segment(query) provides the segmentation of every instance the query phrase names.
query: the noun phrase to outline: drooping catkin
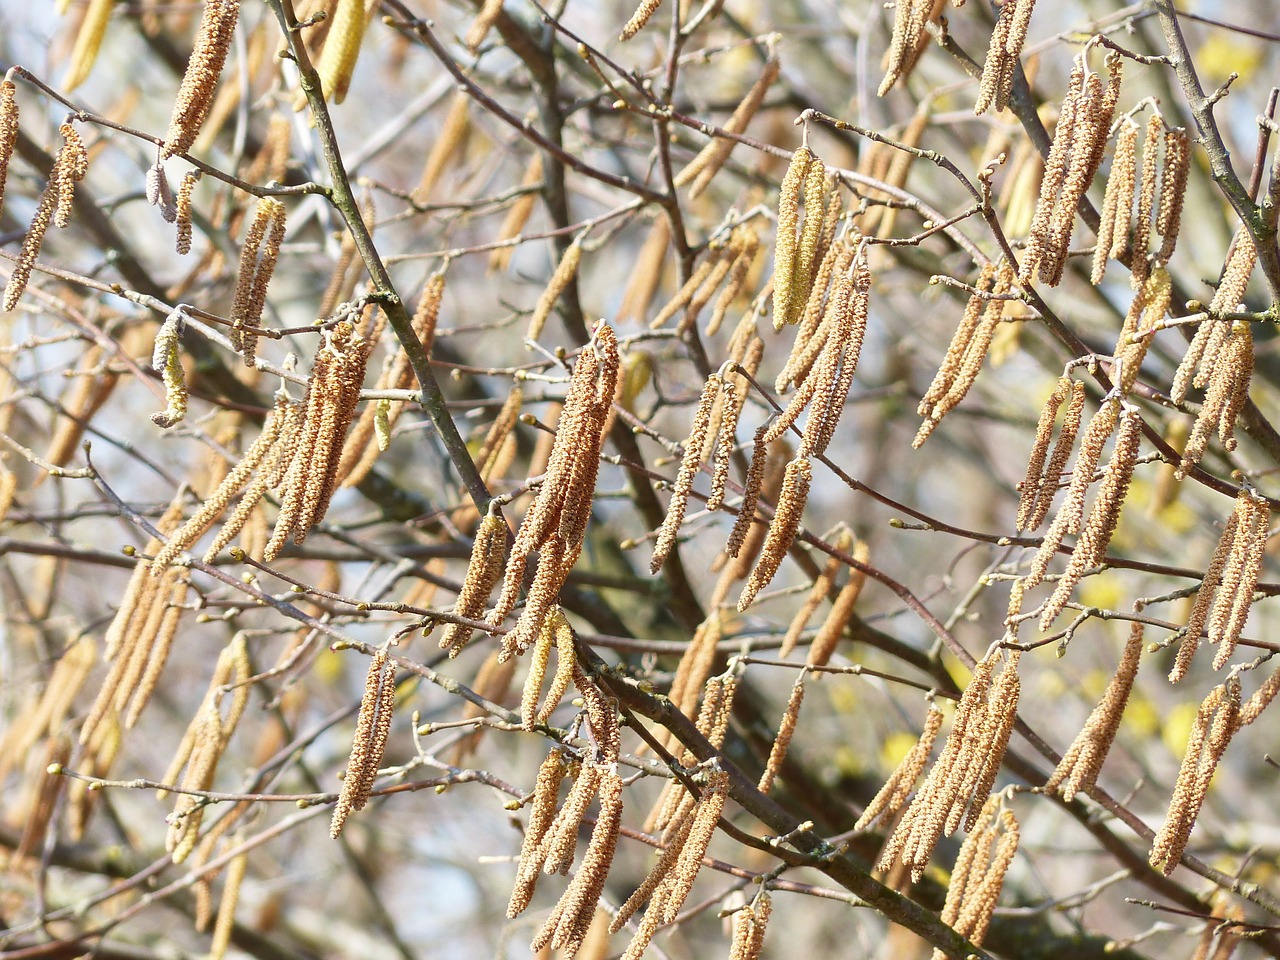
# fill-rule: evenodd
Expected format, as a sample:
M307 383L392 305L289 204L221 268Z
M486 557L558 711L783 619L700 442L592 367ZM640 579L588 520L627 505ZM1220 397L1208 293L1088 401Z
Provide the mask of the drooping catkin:
M1060 792L1063 799L1072 800L1079 792L1087 792L1093 788L1113 742L1128 702L1144 647L1144 625L1135 621L1131 626L1129 636L1118 667L1099 702L1049 778L1043 788L1046 793Z
M601 775L599 789L600 809L581 865L553 912L532 942L531 949L536 951L547 945L563 950L566 958L573 958L581 946L596 910L614 857L621 823L623 781L616 771L608 770Z
M1121 124L1116 139L1111 168L1107 180L1090 279L1095 286L1102 282L1109 259L1123 257L1129 247L1133 200L1136 178L1136 166L1138 127L1131 119L1126 118Z
M1076 135L1077 114L1080 108L1085 82L1085 65L1082 57L1076 57L1060 111L1041 183L1039 197L1027 235L1026 252L1022 260L1020 279L1025 283L1035 277L1049 252L1051 219L1067 174Z
M1209 306L1209 317L1201 323L1175 375L1170 392L1171 400L1182 404L1191 385L1200 388L1207 386L1218 364L1219 354L1231 331L1231 322L1221 318L1221 314L1237 310L1257 261L1257 250L1248 231L1241 227L1235 234L1214 296Z
M304 542L311 528L324 517L337 482L337 472L347 431L353 419L373 341L362 336L350 320L342 320L326 333L323 344L317 354L309 382L304 416L295 448L290 451L280 484L282 504L271 538L264 551L264 561L276 559L288 539L299 545Z
M1074 382L1065 374L1057 383L1054 390L1041 410L1024 478L1017 486L1021 497L1015 526L1020 530L1027 529L1039 498L1054 425L1059 410L1066 399L1074 394Z
M806 662L812 666L824 666L828 664L853 615L855 607L866 581L866 566L870 560L869 545L865 540L856 539L850 552L857 565L851 567L849 579L839 592L811 644Z
M902 808L926 766L943 719L943 713L935 703L931 702L921 735L862 813L855 825L855 830L864 830L878 822L887 822L893 819Z
M488 622L496 626L514 609L531 554L539 551L538 568L521 616L503 641L504 656L520 653L534 639L580 553L590 517L603 438L617 386L620 362L616 335L610 326L601 322L591 342L578 356L559 422L550 459L541 486L514 539L501 593Z
M1159 151L1164 138L1164 124L1160 117L1153 113L1148 122L1143 147L1142 165L1139 180L1137 210L1131 245L1130 281L1133 288L1138 289L1146 279L1150 265L1148 257L1152 225L1151 219L1155 207L1159 162Z
M342 103L348 91L362 44L366 24L365 5L363 0L337 0L331 26L325 39L324 47L315 66L325 100L335 104Z
M538 200L538 187L543 181L542 153L537 151L528 163L520 185L523 192L511 204L495 238L496 242L511 241L520 236L533 212ZM515 244L505 244L491 251L488 262L488 269L493 272L502 271L508 268L515 248ZM496 3L501 11L501 0L488 0L489 4ZM659 217L655 224L666 223L665 217ZM618 320L623 320L620 310Z
M1065 535L1079 533L1083 527L1085 498L1094 479L1105 445L1115 431L1119 418L1121 403L1118 398L1112 397L1105 400L1086 426L1065 498L1031 563L1030 572L1024 586L1029 590L1043 581L1049 565Z
M999 810L1002 802L998 796L988 800L960 850L950 881L941 920L977 946L984 940L1009 868L1019 846L1019 825L1011 810ZM945 953L935 949L932 960L945 960Z
M563 646L557 643L562 620L566 629L568 625L560 608L556 606L552 608L544 623L534 644L522 693L520 713L525 729L532 729L539 712L537 708L547 668L553 648L559 646L562 652L561 662L557 668L557 677L565 677L558 696L562 696L572 679L572 657L566 664L563 654ZM568 649L573 650L571 641Z
M248 868L248 854L241 854L232 858L225 871L222 895L220 899L209 954L210 960L223 960L230 942L234 927L235 915L241 889Z
M0 213L3 212L8 169L16 143L19 129L19 109L16 99L16 85L7 77L0 82Z
M64 141L57 158L56 164L58 172L56 179L58 192L53 221L56 226L64 229L69 225L74 203L74 184L83 180L87 173L88 163L88 154L83 140L70 122L61 125L60 134Z
M737 604L738 611L744 611L752 602L758 593L771 582L797 535L812 479L812 467L808 458L801 456L793 459L787 466L775 513L759 557Z
M191 55L178 91L167 134L161 149L161 159L187 152L195 141L212 105L214 91L231 45L239 11L239 0L206 0Z
M679 529L682 524L693 483L701 468L703 450L707 440L713 406L725 382L719 374L713 374L706 381L695 413L689 435L684 444L684 451L677 477L671 488L671 498L666 517L658 533L650 566L652 573L657 573L674 546Z
M1156 228L1162 239L1161 247L1156 256L1157 262L1168 263L1174 253L1180 228L1190 166L1190 140L1184 128L1173 128L1165 130L1165 158L1160 181Z
M257 336L249 327L259 326L265 305L267 287L274 273L285 231L285 206L279 199L266 197L259 199L241 254L231 314L231 338L233 347L241 352L246 366L254 366Z
M534 788L529 820L526 827L517 866L517 877L507 911L507 918L514 919L528 906L546 855L542 842L556 817L556 806L560 787L569 769L565 756L559 749L553 749L541 765Z
M111 17L114 0L90 0L78 30L66 72L60 85L69 94L87 79L95 64Z
M1008 0L1001 6L981 76L979 96L974 109L975 115L981 115L994 105L997 111L1005 109L1011 93L1016 66L1024 43L1036 0Z
M194 189L202 175L201 170L192 170L185 174L179 188L175 203L175 220L177 229L176 244L176 252L180 255L189 254L192 243L192 213L191 202Z
M909 75L918 59L925 36L925 25L934 6L933 0L899 0L894 6L895 12L890 45L885 58L885 74L877 90L879 96L884 97L897 81Z
M1205 322L1229 331L1218 346L1211 361L1206 357L1200 364L1208 379L1206 395L1185 446L1177 474L1180 479L1200 461L1206 451L1211 433L1216 429L1220 441L1226 450L1231 451L1238 445L1234 434L1237 417L1247 398L1254 365L1254 348L1251 324L1244 320L1232 322L1211 320Z
M865 246L860 245L852 266L852 276L841 275L837 280L837 288L833 296L832 328L814 369L804 384L813 383L813 398L804 430L800 451L802 455L822 456L833 437L844 408L860 356L868 323L871 276L867 261ZM806 390L803 386L795 398L800 398Z
M505 520L494 503L477 528L463 585L456 598L451 612L456 616L476 620L482 618L485 602L502 575L508 528ZM473 635L473 628L458 623L448 623L439 642L440 648L449 652L450 657L456 657Z
M925 442L945 416L963 400L976 380L1009 301L1003 298L1012 290L1016 280L1012 265L1003 259L995 268L995 274L984 296L975 294L968 305L937 374L917 409L924 419L912 443L913 449L917 449ZM982 279L978 287L982 291Z
M186 318L181 310L174 310L166 319L157 331L152 359L152 368L161 373L166 393L166 410L151 415L152 422L164 428L170 428L185 418L187 407L188 392L181 360L181 342Z
M47 229L56 215L65 222L65 217L69 215L69 206L74 180L83 178L83 144L75 134L73 139L65 139L52 167L49 180L42 194L21 246L17 260L5 288L2 308L6 311L13 310L21 298L41 249ZM64 124L64 132L71 129L69 124Z
M1182 857L1216 769L1232 737L1241 725L1241 695L1239 678L1232 676L1225 683L1214 688L1201 703L1192 727L1165 821L1155 838L1149 856L1150 865L1167 876L1172 873Z
M662 906L661 913L664 924L672 922L678 914L692 888L728 797L729 775L724 771L715 768L707 774L705 786L694 810L691 828L670 875L671 889Z
M1141 436L1142 418L1136 410L1126 410L1121 418L1113 452L1104 473L1095 499L1066 569L1056 584L1054 592L1046 602L1040 618L1040 630L1047 631L1066 604L1075 587L1089 569L1101 563L1116 527L1126 498L1136 463Z
M464 42L468 49L473 55L478 52L489 32L503 11L503 0L485 0L484 4L478 12L464 38Z
M727 161L737 143L732 137L716 137L693 158L673 179L677 188L693 181L689 193L690 199L696 199L704 192ZM736 135L743 134L763 102L768 91L779 75L780 62L775 55L767 61L760 75L724 125L725 133Z
M336 840L341 834L345 823L352 812L362 810L370 797L389 736L396 692L395 665L384 648L373 655L367 674L353 741L340 793L330 825L330 837Z
M807 146L802 146L793 153L780 187L778 211L773 282L773 323L776 331L797 319L798 282L797 271L799 252L796 231L799 221L799 210L801 198L807 184L807 174L810 163L816 159Z
M623 26L618 39L624 42L630 40L644 27L660 5L661 0L642 0L630 18Z
M804 697L805 673L803 670L794 683L776 735L775 735L765 767L758 782L757 788L761 793L768 794L784 763L795 731Z

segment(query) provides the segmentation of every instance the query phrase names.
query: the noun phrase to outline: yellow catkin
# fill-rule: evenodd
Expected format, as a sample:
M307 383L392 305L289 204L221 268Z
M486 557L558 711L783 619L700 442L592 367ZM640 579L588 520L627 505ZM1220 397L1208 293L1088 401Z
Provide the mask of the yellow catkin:
M662 906L661 913L664 924L672 922L678 914L692 888L728 797L729 777L727 773L717 769L709 773L694 813L689 834L671 871L671 889Z
M1200 635L1208 621L1215 597L1222 584L1227 565L1238 552L1236 545L1239 535L1241 518L1245 513L1238 498L1236 505L1222 530L1222 536L1219 540L1191 607L1191 615L1187 618L1186 634L1178 648L1178 654L1169 673L1169 683L1176 683L1187 675L1192 659L1200 645ZM1241 497L1248 495L1242 490Z
M1069 377L1063 376L1057 383L1053 392L1043 407L1038 421L1032 449L1024 479L1016 486L1021 495L1015 527L1025 531L1039 496L1044 467L1047 459L1055 421L1062 404L1072 393L1073 383Z
M853 616L854 610L866 581L865 567L870 558L869 547L866 541L858 540L854 543L851 553L853 560L860 564L851 569L848 582L843 586L833 602L831 608L816 634L810 647L807 662L810 666L824 666L828 663Z
M808 300L815 273L823 253L819 248L823 236L828 186L825 165L817 156L811 158L805 172L804 201L805 216L800 236L793 279L793 289L790 295L788 323L795 323L800 319L803 308Z
M156 335L151 367L161 373L166 393L166 410L151 415L152 422L164 428L172 427L185 418L187 407L188 392L181 360L180 344L183 330L184 319L181 312L175 310L161 325Z
M925 35L925 26L934 7L933 0L900 0L895 5L895 15L890 45L886 55L886 72L878 88L878 95L884 97L897 81L909 75L918 58Z
M56 161L58 194L53 220L54 224L60 228L65 228L69 225L73 207L75 183L82 181L87 174L88 162L88 153L82 139L71 123L64 123L59 129L64 142Z
M979 97L974 109L975 115L981 115L994 105L997 110L1003 110L1007 105L1012 88L1016 65L1022 49L1033 11L1035 0L1010 0L1001 5L997 23L993 32L980 83Z
M842 565L841 560L833 555L828 560L814 582L804 602L794 615L783 638L778 654L780 658L785 658L793 651L810 619L834 587L836 577ZM835 547L847 551L853 544L852 534L846 529L841 531L834 542Z
M1035 276L1047 254L1050 238L1050 222L1067 173L1072 150L1078 111L1085 83L1083 58L1076 57L1066 93L1063 100L1041 183L1039 197L1027 236L1026 249L1021 266L1021 280L1025 283Z
M799 220L799 208L802 193L805 187L808 168L814 156L807 146L802 146L794 152L780 188L773 283L773 323L776 330L799 319L797 307L797 269L798 251L796 231Z
M641 0L640 4L630 18L621 29L619 40L624 42L630 40L642 29L660 6L661 0Z
M1119 519L1121 510L1126 499L1136 462L1141 435L1142 419L1139 413L1131 410L1125 412L1121 419L1113 453L1104 472L1096 497L1066 569L1056 584L1054 592L1044 605L1040 620L1041 630L1047 631L1066 604L1075 587L1089 569L1101 564Z
M635 264L623 293L617 315L618 323L627 320L644 321L662 280L664 262L671 248L669 220L664 216L657 216L635 258Z
M1071 800L1080 792L1089 792L1096 784L1098 775L1114 740L1130 696L1144 646L1144 625L1136 622L1131 625L1130 634L1119 665L1099 702L1053 772L1043 788L1047 793L1060 792L1064 799Z
M314 67L320 79L324 99L339 105L346 97L362 45L366 21L364 0L338 0L321 56Z
M259 325L265 306L267 288L275 270L286 229L284 204L275 198L261 198L259 202L240 258L236 289L231 313L233 346L241 352L246 365L251 366L255 363L256 334L248 328Z
M931 703L921 735L873 799L864 810L855 825L855 829L866 829L878 821L885 822L896 816L909 796L927 763L943 719L942 712L935 703Z
M773 521L770 526L760 556L740 597L737 605L738 611L744 611L752 602L760 591L771 582L797 534L812 479L811 461L804 457L797 457L788 464Z
M330 836L335 840L341 835L345 822L351 813L363 809L370 796L388 739L395 698L395 664L391 662L385 649L380 649L371 660L356 725L356 729L342 787L330 825Z
M581 261L582 247L577 238L565 250L546 287L535 305L526 335L526 340L535 341L540 337L553 308L568 285L574 281Z
M230 48L239 12L239 0L206 0L191 56L179 88L166 137L161 150L161 159L187 152L195 141L212 105L214 91Z
M114 0L90 0L79 28L66 72L62 80L62 88L69 93L82 84L88 77L94 66L111 17Z
M1209 640L1219 646L1211 666L1217 671L1226 665L1235 649L1251 608L1264 557L1271 516L1269 502L1243 491L1237 501L1238 525L1227 560L1226 567L1208 619Z

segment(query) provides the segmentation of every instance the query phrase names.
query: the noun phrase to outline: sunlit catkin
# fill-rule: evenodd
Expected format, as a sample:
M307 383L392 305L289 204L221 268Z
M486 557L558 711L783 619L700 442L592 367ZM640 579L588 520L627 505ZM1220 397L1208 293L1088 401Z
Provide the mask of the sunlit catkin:
M1111 168L1107 180L1090 278L1094 286L1102 283L1109 260L1122 256L1128 251L1134 191L1136 180L1136 165L1138 126L1129 119L1124 119L1118 130Z
M1119 520L1121 510L1126 499L1136 463L1142 428L1142 416L1134 410L1126 410L1120 422L1113 453L1104 472L1096 497L1066 569L1058 581L1041 614L1040 629L1046 632L1066 604L1075 587L1089 569L1101 563Z
M327 101L337 104L344 100L348 91L363 40L366 20L364 0L338 0L320 58L314 67L320 79L323 95Z
M152 359L152 368L161 373L166 393L166 410L151 415L152 422L164 428L172 427L185 418L187 407L188 392L181 360L181 340L185 318L181 311L175 310L166 319L157 331Z
M492 506L477 528L463 586L457 596L452 611L455 616L476 620L483 615L485 602L502 575L508 527L500 512ZM455 657L471 638L473 628L457 623L448 623L440 639L440 648L448 651L451 657Z
M807 182L808 167L815 158L807 146L801 146L792 155L788 169L781 184L779 198L773 283L773 323L776 330L798 319L797 299L798 295L797 264L799 253L796 231L799 220L800 201Z
M1241 695L1239 679L1233 676L1225 683L1214 688L1201 703L1192 727L1165 821L1155 838L1149 856L1150 865L1167 876L1172 873L1182 857L1216 769L1232 737L1241 725Z
M812 466L807 457L796 457L787 466L776 510L760 555L737 604L738 611L744 611L752 602L758 593L771 582L800 528L800 523L812 480Z
M56 174L51 183L56 180L58 193L53 222L58 228L65 228L69 225L73 208L75 184L83 180L87 173L88 163L88 154L82 138L71 123L63 123L59 129L64 142L55 164Z
M943 714L936 704L931 702L920 737L904 757L877 794L864 810L855 825L856 830L866 829L877 822L887 822L897 815L902 808L926 766L942 722Z
M330 825L330 836L335 840L341 835L345 822L351 813L363 809L370 796L388 739L395 699L395 663L391 662L385 649L380 649L372 658L367 674L353 741L341 790Z
M619 40L624 42L633 38L646 24L660 6L661 0L641 0L640 4L630 18L621 29Z
M206 0L190 58L178 91L167 134L161 150L161 159L187 152L195 141L212 105L214 91L230 48L239 12L239 0Z
M894 5L895 13L890 46L885 59L886 72L877 90L878 95L883 97L899 79L909 75L918 58L925 33L925 25L934 6L933 0L900 0Z
M1053 427L1062 404L1073 392L1073 382L1068 376L1062 376L1042 409L1038 421L1032 448L1024 478L1017 486L1021 496L1016 522L1017 529L1026 530L1038 499L1053 432Z
M561 750L553 749L541 765L533 792L529 820L525 830L517 867L517 877L507 911L508 919L514 919L527 907L542 868L545 851L542 842L556 816L556 807L560 786L568 771L568 764Z
M674 920L686 900L702 864L702 860L718 825L719 819L728 797L729 774L717 768L709 773L693 815L692 826L671 873L671 891L662 906L662 918L666 924Z
M1159 151L1164 138L1164 123L1158 115L1153 114L1148 122L1143 148L1136 217L1131 244L1130 282L1133 288L1138 289L1146 279L1150 266L1148 258L1152 226L1152 216L1155 208L1159 161Z
M1063 799L1072 800L1079 792L1089 792L1096 784L1098 775L1114 740L1130 696L1144 646L1144 624L1134 622L1131 626L1130 633L1119 665L1099 702L1053 772L1043 788L1047 793L1060 792Z
M997 110L1003 110L1007 105L1012 88L1016 65L1021 53L1036 0L1010 0L1001 5L998 18L983 67L979 96L973 112L978 116L994 105Z
M1165 130L1165 150L1164 165L1161 175L1156 223L1156 230L1162 238L1162 245L1155 259L1166 264L1174 253L1180 227L1190 168L1190 140L1184 127Z
M681 186L692 181L689 193L690 199L695 199L704 192L731 155L737 141L731 137L716 137L699 154L674 177L675 186ZM771 57L766 63L760 75L724 125L725 133L738 135L743 134L763 102L765 96L779 75L780 63L777 57Z
M241 254L231 314L232 327L231 336L233 346L240 351L247 366L254 366L257 334L249 328L259 326L265 305L267 287L274 272L285 232L285 206L276 198L261 198L258 202Z

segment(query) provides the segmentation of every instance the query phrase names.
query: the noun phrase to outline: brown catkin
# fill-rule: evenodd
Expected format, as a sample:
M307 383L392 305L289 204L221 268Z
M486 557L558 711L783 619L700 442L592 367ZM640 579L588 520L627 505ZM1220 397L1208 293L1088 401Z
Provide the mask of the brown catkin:
M834 587L836 577L842 565L838 557L832 556L828 560L814 582L802 605L793 616L779 649L778 656L784 659L793 651L812 615L823 602ZM845 529L840 531L835 541L835 546L842 550L848 550L853 544L852 534Z
M776 510L760 555L737 604L738 611L743 611L750 605L760 591L770 583L797 535L812 479L812 465L807 457L796 457L787 466Z
M8 169L16 143L19 130L19 110L16 100L16 85L6 77L0 84L0 212L3 212L5 191Z
M1225 577L1222 590L1216 597L1209 623L1210 638L1219 648L1211 665L1216 671L1226 665L1234 651L1250 612L1264 557L1271 513L1269 502L1244 493L1239 531L1229 562L1232 568L1231 573Z
M185 173L177 195L175 208L176 212L175 222L177 227L176 252L181 255L186 255L190 252L192 243L192 219L191 202L194 188L203 173L199 169Z
M63 123L59 129L64 142L56 160L57 201L53 218L54 224L60 228L65 228L69 225L74 201L74 184L83 180L87 173L88 155L83 139L70 123Z
M214 89L224 66L238 18L240 0L206 0L191 56L179 88L165 141L161 148L161 159L187 152L195 141L212 105Z
M385 649L379 649L372 659L367 674L352 746L341 790L330 826L330 836L336 840L341 834L346 820L352 812L363 809L370 796L388 738L395 699L395 664L391 662Z
M943 713L934 702L930 704L921 735L873 799L864 810L854 828L862 831L878 821L886 821L896 816L909 796L927 763L942 723Z
M565 250L553 274L535 306L526 335L527 340L536 341L541 335L546 322L560 296L576 276L581 259L582 248L579 239L575 239Z
M920 53L926 25L934 6L933 0L900 0L895 6L895 14L890 46L885 59L886 72L877 90L879 96L885 96L897 81L909 75L914 67Z
M804 695L805 673L802 671L795 681L779 727L773 741L767 762L759 780L757 788L761 793L768 794L785 761L797 723Z
M517 867L517 878L507 911L508 919L514 919L527 907L540 874L546 853L542 842L556 816L556 804L560 786L568 771L568 764L563 753L554 748L541 765L534 788L529 820L525 830Z
M678 914L692 888L728 797L729 774L717 768L708 774L705 786L694 810L692 826L671 873L671 891L662 906L661 914L664 923L671 923Z
M508 527L500 512L492 506L479 525L475 536L463 586L456 598L452 613L456 616L477 620L483 615L485 602L502 575ZM448 651L451 657L456 657L473 635L473 628L461 624L451 623L446 626L439 642L440 648Z
M1019 528L1025 530L1037 530L1048 515L1063 474L1080 430L1080 422L1084 414L1085 384L1076 382L1071 385L1071 397L1067 405L1067 412L1063 415L1061 428L1043 472L1036 482L1037 498L1034 506L1027 516L1026 525Z

